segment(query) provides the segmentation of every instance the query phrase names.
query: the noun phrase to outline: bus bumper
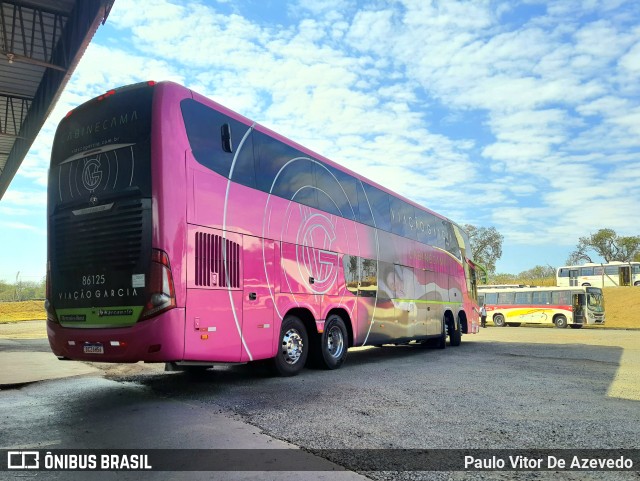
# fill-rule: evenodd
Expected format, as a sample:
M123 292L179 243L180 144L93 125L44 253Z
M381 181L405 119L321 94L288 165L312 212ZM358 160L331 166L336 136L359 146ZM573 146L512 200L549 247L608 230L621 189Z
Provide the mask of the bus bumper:
M140 361L149 362L163 362L179 360L183 358L184 350L184 332L185 308L175 308L150 319L141 321L130 327L112 328L73 328L63 327L59 324L51 321L47 321L47 332L50 346L54 354L58 357L64 359L99 362L131 363Z

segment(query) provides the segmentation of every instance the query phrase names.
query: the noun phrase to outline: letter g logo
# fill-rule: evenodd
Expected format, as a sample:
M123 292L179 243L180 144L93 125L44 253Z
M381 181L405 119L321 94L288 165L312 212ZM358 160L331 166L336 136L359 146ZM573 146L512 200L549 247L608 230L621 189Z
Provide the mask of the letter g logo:
M97 157L90 159L86 159L82 174L82 182L84 186L88 191L92 192L99 186L102 179L102 171L100 170L101 164Z

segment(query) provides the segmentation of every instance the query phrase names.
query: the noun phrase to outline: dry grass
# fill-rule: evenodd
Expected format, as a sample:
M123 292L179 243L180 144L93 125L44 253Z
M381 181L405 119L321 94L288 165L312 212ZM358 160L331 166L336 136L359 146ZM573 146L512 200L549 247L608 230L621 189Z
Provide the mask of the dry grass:
M604 289L606 318L606 327L613 328L631 328L640 329L640 288L634 287L612 287ZM15 322L29 320L39 320L46 319L46 313L43 305L43 301L25 301L21 302L0 302L0 323Z
M29 320L42 320L46 319L46 313L44 307L44 301L39 300L37 301L5 302L0 302L0 323L13 322Z
M633 328L640 329L640 288L636 287L609 287L603 289L605 302L606 324L607 327L627 328Z

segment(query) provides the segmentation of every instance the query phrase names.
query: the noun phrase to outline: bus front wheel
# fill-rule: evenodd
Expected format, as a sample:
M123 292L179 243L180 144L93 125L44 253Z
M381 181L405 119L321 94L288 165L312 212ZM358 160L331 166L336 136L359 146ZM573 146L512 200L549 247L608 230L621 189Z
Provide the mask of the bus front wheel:
M504 316L501 314L496 314L493 319L493 322L496 327L505 327L505 325L506 325Z
M327 369L338 369L344 362L347 356L348 344L348 336L346 327L344 322L340 316L334 314L329 317L325 325L324 331L321 337L321 357L320 361L322 366Z
M277 353L273 361L273 366L277 374L281 376L292 376L298 374L304 366L307 358L309 345L308 336L303 322L297 317L291 315L284 318L280 332L280 339Z
M564 315L560 315L555 318L554 322L557 328L566 328L568 325L567 319Z

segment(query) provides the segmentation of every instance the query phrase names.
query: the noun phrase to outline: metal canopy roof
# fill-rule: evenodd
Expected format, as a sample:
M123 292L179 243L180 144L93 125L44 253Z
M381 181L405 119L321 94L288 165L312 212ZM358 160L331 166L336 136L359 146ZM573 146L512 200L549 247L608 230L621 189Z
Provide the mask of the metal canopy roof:
M0 4L0 195L1 199L65 86L100 23L104 23L115 0L2 0Z

